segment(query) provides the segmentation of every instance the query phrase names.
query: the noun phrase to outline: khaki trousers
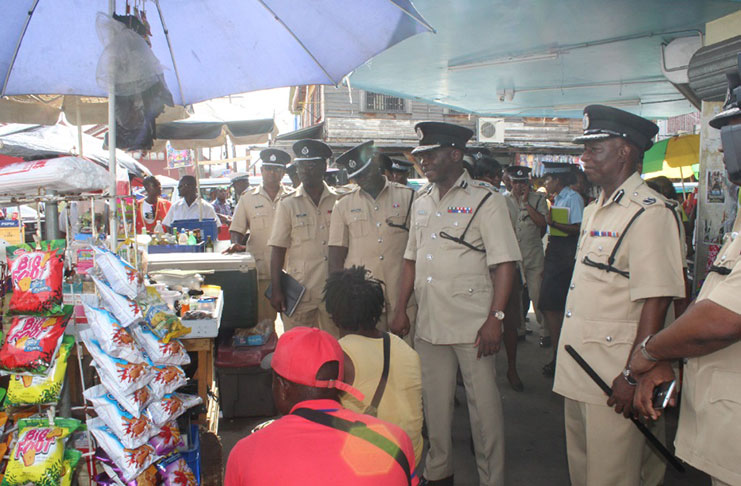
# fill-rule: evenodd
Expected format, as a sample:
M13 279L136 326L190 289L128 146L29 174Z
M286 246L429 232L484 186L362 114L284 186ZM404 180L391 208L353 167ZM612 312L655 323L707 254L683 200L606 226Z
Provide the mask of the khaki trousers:
M496 381L495 355L476 359L477 349L471 344L435 345L417 338L415 342L415 349L419 354L421 362L424 412L429 436L430 448L426 459L424 477L430 480L438 480L454 474L453 460L452 425L457 373L459 366L465 387L480 486L504 485L504 463L505 455L502 404Z
M339 338L339 330L329 316L323 303L320 303L319 307L301 312L297 311L290 317L282 313L281 316L284 326L284 332L298 326L317 327L328 332L336 338Z
M644 437L629 419L625 418L606 405L594 405L565 398L564 406L565 426L569 472L572 486L596 486L600 485L621 486L655 486L663 482L665 465L659 456L649 448ZM663 419L652 425L648 428L663 442L665 436Z
M265 296L265 292L270 284L271 280L258 279L257 300L257 323L267 319L274 323L278 312L271 306L269 299Z
M712 482L712 486L732 486L731 484L723 482L718 479L714 477L711 477Z
M530 324L538 333L542 337L549 336L550 334L547 328L544 324L542 313L538 309L538 304L540 293L540 288L543 276L543 264L532 267L524 267L525 283L527 285L529 297L533 304L535 311L537 322L537 326L533 323Z

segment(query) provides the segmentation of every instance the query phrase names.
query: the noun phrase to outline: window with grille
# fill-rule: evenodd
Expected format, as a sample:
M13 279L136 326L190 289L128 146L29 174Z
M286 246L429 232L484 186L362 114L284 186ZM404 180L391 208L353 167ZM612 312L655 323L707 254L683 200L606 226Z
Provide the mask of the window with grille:
M365 92L363 103L363 111L370 112L401 113L406 112L405 100L402 98L369 92Z

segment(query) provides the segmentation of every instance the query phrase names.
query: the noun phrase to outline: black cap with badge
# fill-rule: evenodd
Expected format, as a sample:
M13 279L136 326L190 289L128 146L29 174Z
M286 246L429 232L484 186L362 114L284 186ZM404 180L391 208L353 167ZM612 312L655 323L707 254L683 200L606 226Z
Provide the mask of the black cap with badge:
M348 179L353 178L369 167L373 159L374 145L374 141L368 141L352 148L336 158L335 163L338 168L343 168L346 170Z
M727 73L728 88L725 101L722 110L709 121L709 125L714 128L719 129L728 124L731 119L735 117L741 116L741 53L739 53L737 58L738 66L737 70L734 72Z
M738 67L736 72L727 74L728 86L727 96L722 111L710 120L710 126L719 129L721 133L721 141L723 149L723 161L730 181L737 185L741 186L741 124L735 122L731 124L732 120L741 118L741 52L738 56Z
M525 166L509 165L504 170L505 172L513 181L518 180L529 180L530 178L531 168Z
M584 143L590 141L601 140L613 137L622 137L644 152L653 145L652 139L657 134L659 129L656 124L646 119L623 110L603 105L589 105L584 109L583 122L583 135L574 139L573 143Z
M296 142L292 147L296 156L293 160L296 162L321 159L322 160L326 160L332 156L332 151L330 147L322 141L310 139L304 139Z
M260 158L263 166L272 167L285 168L287 164L289 164L291 160L291 156L286 152L282 150L271 148L261 150L260 154Z
M473 135L473 131L467 128L457 125L441 122L420 122L415 127L415 131L420 139L419 146L412 150L413 155L414 154L443 147L452 147L464 150L467 142Z
M551 174L566 174L571 173L577 169L576 164L557 162L542 162L542 172L544 176Z

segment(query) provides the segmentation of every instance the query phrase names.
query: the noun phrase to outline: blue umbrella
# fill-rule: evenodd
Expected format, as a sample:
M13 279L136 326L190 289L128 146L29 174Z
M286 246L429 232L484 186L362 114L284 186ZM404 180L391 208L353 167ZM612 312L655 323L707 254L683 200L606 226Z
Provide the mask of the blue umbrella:
M413 35L432 30L408 0L253 0L247 1L199 0L155 0L143 3L151 29L152 52L164 67L164 77L177 105L189 104L231 94L276 87L312 84L338 84L344 76L373 56ZM3 3L3 13L0 17L0 96L38 94L108 96L108 89L96 83L96 69L103 47L96 31L96 14L108 10L108 0L15 0ZM124 2L118 2L118 13L123 14Z

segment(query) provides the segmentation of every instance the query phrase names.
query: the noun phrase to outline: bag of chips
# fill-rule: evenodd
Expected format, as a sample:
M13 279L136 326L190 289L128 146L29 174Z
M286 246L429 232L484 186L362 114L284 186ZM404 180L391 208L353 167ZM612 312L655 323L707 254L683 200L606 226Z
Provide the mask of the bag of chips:
M114 291L131 299L135 299L139 291L139 274L133 266L115 254L106 249L95 247L95 262L96 266L103 275L108 283Z
M151 402L158 398L153 394L149 386L145 386L137 390L130 394L123 394L117 389L115 383L110 383L108 379L99 372L99 376L102 384L106 389L122 407L135 417L139 418Z
M121 471L120 477L125 481L130 481L144 472L157 458L154 449L151 445L146 444L134 449L126 449L110 428L105 423L101 418L98 417L87 420L88 428L98 442L98 444Z
M166 395L172 393L179 388L187 384L188 379L183 369L179 366L167 365L163 366L153 365L155 372L155 376L149 385L152 391L153 396L158 400L162 399Z
M156 464L163 478L163 486L198 486L198 481L190 467L181 454L174 454Z
M121 326L114 316L106 310L94 307L87 304L83 303L85 314L91 329L93 330L101 346L106 353L116 358L122 359L131 363L140 363L145 361L143 354L137 345L134 339L125 328Z
M74 343L74 336L64 336L56 360L46 376L11 375L7 393L6 406L14 406L48 404L56 404L60 398L64 379L67 368L67 361Z
M94 360L99 374L108 389L115 388L122 394L128 395L148 384L154 376L154 372L149 364L143 363L132 363L110 356L103 350L92 329L88 329L80 332L80 337Z
M105 308L112 313L123 327L127 327L143 318L142 314L136 302L116 293L111 287L93 276L92 279L100 296Z
M53 363L62 339L66 325L72 310L72 306L64 306L65 314L60 316L14 316L4 342L0 351L0 369L10 373L30 375L46 375Z
M203 402L200 396L180 393L172 393L165 396L161 401L153 402L148 408L148 412L151 414L152 420L156 426L160 427L168 422L177 418L191 408Z
M185 447L181 434L176 421L170 421L161 427L157 433L150 439L149 444L155 448L157 455L161 456L165 456L171 453L177 449Z
M52 426L47 418L42 419L23 419L19 421L18 440L13 448L3 481L3 485L11 486L24 485L31 483L38 486L58 486L65 471L64 460L65 444L68 436L80 426L80 421L75 419L57 418Z
M84 398L91 402L97 414L116 435L126 448L133 449L145 444L156 431L153 427L150 419L144 414L136 418L123 408L102 385L96 385L86 390L83 394Z
M9 313L15 314L52 315L61 314L63 301L62 284L64 268L64 258L65 240L52 240L40 242L40 250L35 250L31 245L25 244L6 247L6 253L12 279L13 292L9 306Z
M64 467L63 476L62 475L60 486L71 486L75 471L79 462L82 457L82 453L75 449L71 449L67 448L64 453L63 463Z
M97 485L114 485L119 486L123 483L126 486L158 486L160 483L159 479L160 475L157 469L154 465L150 466L134 479L125 482L122 477L122 471L110 458L102 448L98 447L95 452L94 458L102 465L104 472L97 475L94 479Z
M179 318L172 312L155 287L150 286L146 286L145 291L140 294L137 301L144 316L144 320L155 335L165 343L167 343L172 339L187 335L192 330L183 326Z
M181 341L174 339L166 342L155 334L150 327L143 323L129 327L137 341L142 347L153 364L159 365L186 365L190 363L190 357Z

